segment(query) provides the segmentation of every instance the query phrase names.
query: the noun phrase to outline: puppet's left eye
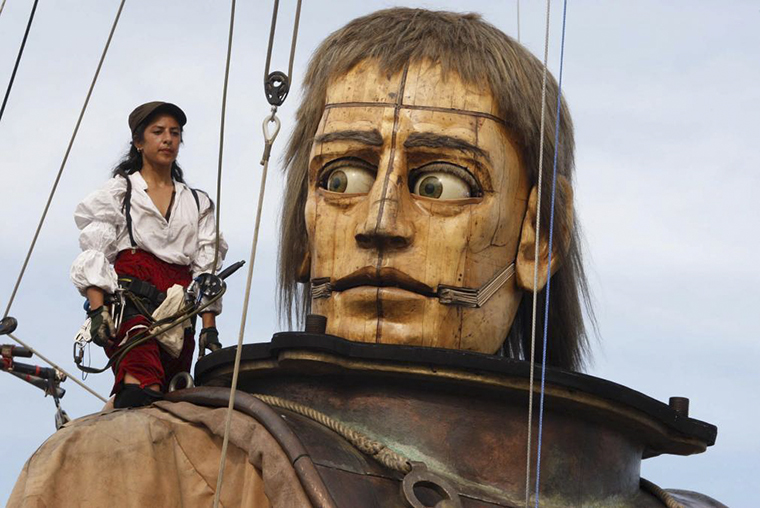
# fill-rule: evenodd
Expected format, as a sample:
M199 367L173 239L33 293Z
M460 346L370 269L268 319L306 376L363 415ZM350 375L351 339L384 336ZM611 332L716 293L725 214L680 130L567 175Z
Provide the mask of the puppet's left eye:
M412 170L409 177L410 189L413 194L428 198L443 200L464 199L472 197L478 197L483 194L480 186L472 174L464 168L453 164L442 162L435 162Z

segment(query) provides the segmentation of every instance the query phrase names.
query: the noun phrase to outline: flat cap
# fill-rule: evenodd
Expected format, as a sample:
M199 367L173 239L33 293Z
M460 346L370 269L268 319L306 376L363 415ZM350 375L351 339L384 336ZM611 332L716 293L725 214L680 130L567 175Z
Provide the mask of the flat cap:
M180 126L185 126L187 119L185 113L177 106L171 103L160 101L156 101L143 104L134 109L128 118L128 122L131 132L134 133L138 126L154 113L159 112L165 112L175 117Z

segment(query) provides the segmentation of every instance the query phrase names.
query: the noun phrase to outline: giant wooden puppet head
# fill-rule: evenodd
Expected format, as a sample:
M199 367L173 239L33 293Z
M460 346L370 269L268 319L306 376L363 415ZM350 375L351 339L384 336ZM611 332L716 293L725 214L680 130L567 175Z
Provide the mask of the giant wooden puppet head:
M538 263L539 309L543 309L543 297L547 280L550 177L543 178L542 221L538 260L534 257L540 135L545 139L544 161L545 175L551 175L557 83L549 76L545 130L540 132L542 64L521 45L475 15L397 8L356 19L327 38L313 55L304 83L305 92L287 154L287 187L283 212L280 263L281 305L286 312L323 314L328 320L327 332L355 341L439 347L524 357L529 350L534 266ZM558 152L558 186L551 271L553 275L549 327L548 364L575 369L581 365L585 339L580 300L586 293L572 208L573 130L568 111L563 101ZM538 331L540 337L543 318L539 314Z

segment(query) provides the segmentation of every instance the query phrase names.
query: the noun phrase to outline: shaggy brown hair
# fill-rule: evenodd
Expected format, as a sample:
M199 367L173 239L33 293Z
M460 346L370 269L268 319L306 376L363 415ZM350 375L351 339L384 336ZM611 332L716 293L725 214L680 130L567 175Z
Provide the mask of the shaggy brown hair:
M288 145L285 158L287 182L282 214L279 271L280 311L291 327L294 312L300 325L310 306L310 284L298 287L296 275L307 251L307 233L304 214L307 192L310 148L325 106L326 90L332 79L346 73L363 60L371 59L377 62L382 72L392 75L402 70L405 64L427 60L439 63L444 73L457 73L465 83L489 87L498 104L501 118L506 118L508 132L515 136L532 185L537 183L539 158L542 64L521 45L476 15L393 7L356 19L332 34L318 47L311 60L305 77L303 98L296 115L297 124ZM566 253L563 265L552 278L547 361L549 365L576 370L582 366L588 343L583 318L581 299L591 316L586 279L584 274L579 246L579 229L576 221L571 235L554 235L557 251ZM554 136L558 87L554 79L548 75L542 189L542 235L548 235L551 185L551 171L555 149ZM501 352L509 356L524 359L530 354L532 298L526 297L522 301ZM573 128L568 108L562 99L557 172L571 182L574 162ZM571 197L558 191L556 207L555 226L561 232L570 224ZM539 292L536 358L541 358L545 291Z

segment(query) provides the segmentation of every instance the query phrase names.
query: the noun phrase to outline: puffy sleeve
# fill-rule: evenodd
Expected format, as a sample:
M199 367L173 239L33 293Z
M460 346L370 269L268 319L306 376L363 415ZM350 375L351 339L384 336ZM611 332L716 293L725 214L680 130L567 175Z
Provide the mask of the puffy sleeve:
M210 198L203 192L198 192L200 207L198 230L198 242L196 255L192 265L192 274L194 278L202 273L212 272L212 267L216 272L221 268L228 249L228 245L220 231L219 246L219 253L216 267L213 267L215 255L216 229L216 222L214 212L214 205ZM219 314L222 308L220 299L205 310Z
M123 178L113 178L103 187L87 196L76 208L74 218L80 232L79 241L82 251L73 262L70 272L71 281L83 296L88 286L96 286L108 293L115 292L117 285L117 276L112 265L118 252L118 239L126 228L126 219L120 208L127 188Z

